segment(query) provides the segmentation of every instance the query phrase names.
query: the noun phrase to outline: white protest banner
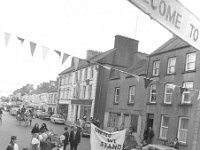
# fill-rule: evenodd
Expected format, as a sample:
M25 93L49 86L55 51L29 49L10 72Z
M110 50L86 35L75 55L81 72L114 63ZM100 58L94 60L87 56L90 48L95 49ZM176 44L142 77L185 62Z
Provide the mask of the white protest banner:
M193 14L187 9L177 0L127 0L130 2L159 23L171 32L176 35L189 44L195 48L199 50L200 50L200 20Z
M94 125L92 123L91 125L91 133L90 138L91 150L122 150L125 138L125 136L126 130L125 130L114 132L111 133L100 129Z

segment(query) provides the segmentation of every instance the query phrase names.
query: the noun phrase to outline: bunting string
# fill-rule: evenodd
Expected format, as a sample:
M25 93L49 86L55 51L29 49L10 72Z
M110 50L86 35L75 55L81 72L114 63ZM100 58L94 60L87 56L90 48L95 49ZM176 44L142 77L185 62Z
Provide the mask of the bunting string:
M112 70L111 69L121 72L120 73L126 74L135 78L136 78L137 81L140 82L140 76L123 70L119 69L115 67L102 64L97 62L93 62L88 60L79 58L62 52L58 50L53 49L56 54L61 58L62 53L63 53L62 62L63 65L66 60L67 60L69 56L72 56L73 62L73 64L75 68L76 71L78 67L78 65L80 60L84 60L89 63L96 64L108 70ZM152 82L159 82L159 83L171 85L171 86L174 91L175 87L181 88L180 89L180 91L181 95L184 91L188 91L193 92L192 95L194 92L198 92L198 98L196 99L200 100L200 90L198 89L192 88L192 89L180 86L173 83L169 83L161 81L156 81L155 79L143 76L144 80L144 85L146 89ZM33 56L35 52L36 47L38 44L34 42L30 41L30 45L31 55ZM4 32L5 46L6 47L8 46L11 35L10 33ZM45 59L50 49L50 48L47 47L42 45L43 54L43 58ZM21 44L22 46L26 38L24 38L17 36L16 36L19 41L21 42Z

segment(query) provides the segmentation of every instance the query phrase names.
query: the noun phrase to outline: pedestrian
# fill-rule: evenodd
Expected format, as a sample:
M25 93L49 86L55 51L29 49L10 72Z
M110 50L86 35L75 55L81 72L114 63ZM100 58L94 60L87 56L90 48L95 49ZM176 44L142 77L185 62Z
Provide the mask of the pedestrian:
M77 150L77 148L81 140L81 136L80 132L77 128L75 125L70 133L69 141L70 143L70 150Z
M148 128L147 126L145 130L144 130L142 143L145 145L147 144L148 134Z
M151 126L150 126L148 130L148 134L147 143L150 144L151 144L154 136L154 132Z
M32 125L33 113L31 109L29 111L29 121L30 127Z
M2 108L0 108L0 122L2 125L2 117L3 113Z
M43 123L40 129L40 132L43 133L47 131L48 131L48 129L46 123Z
M178 138L176 137L173 142L172 145L172 147L178 150L179 150L179 145Z
M69 146L69 136L68 127L63 128L65 129L65 131L63 135L65 136L64 143L64 145L63 150L66 150L67 146L68 144Z
M19 150L19 148L16 142L17 138L16 136L11 136L10 142L6 149L7 150Z
M37 133L41 132L40 131L39 124L37 123L36 122L32 130L31 131L32 134Z
M55 146L56 148L56 144L51 142L51 138L49 137L47 137L45 142L44 143L43 150L52 150Z
M32 147L32 150L39 150L40 146L39 134L38 133L34 133L33 136L31 143Z
M114 128L114 132L120 131L117 129L119 128L115 126Z

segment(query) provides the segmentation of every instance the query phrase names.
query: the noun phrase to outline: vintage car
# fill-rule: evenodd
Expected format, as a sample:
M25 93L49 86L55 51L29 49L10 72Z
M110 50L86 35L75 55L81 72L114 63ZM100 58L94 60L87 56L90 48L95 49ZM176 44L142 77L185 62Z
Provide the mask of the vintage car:
M84 124L83 122L82 129L82 135L83 137L90 136L91 130L91 123L89 122L85 122Z
M63 116L59 114L55 114L50 117L50 121L56 124L56 123L60 124L64 124L65 122L65 120Z
M142 148L142 150L177 150L174 148L162 145L154 144L150 144Z
M39 114L43 111L41 110L37 109L39 110L34 110L33 115L37 118L39 118Z
M48 112L41 112L38 117L38 118L42 119L49 120L51 116L50 115Z
M10 108L10 112L9 110L10 115L16 116L17 112L19 108L20 107L14 107Z

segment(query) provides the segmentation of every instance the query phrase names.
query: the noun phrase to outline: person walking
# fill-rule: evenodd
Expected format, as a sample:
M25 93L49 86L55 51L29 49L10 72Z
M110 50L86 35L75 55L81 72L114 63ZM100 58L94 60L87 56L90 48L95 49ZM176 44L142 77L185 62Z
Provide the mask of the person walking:
M147 143L150 144L151 144L154 136L154 132L151 126L150 126L148 130L148 134Z
M70 150L77 150L77 148L81 140L81 136L80 132L77 128L75 125L70 133L69 141L70 143Z
M2 108L0 108L0 124L2 124L2 117L3 113Z
M40 130L38 122L37 124L36 122L32 130L31 131L32 134L37 133L39 134Z
M17 138L16 136L11 136L10 142L6 149L7 150L19 150L19 148L16 142Z
M33 136L31 143L32 147L32 150L39 150L40 146L39 134L38 133L34 133Z
M47 131L48 131L48 129L46 123L43 123L40 129L40 132L43 133Z
M69 136L68 127L63 128L65 129L65 133L63 134L65 137L65 138L63 142L64 142L64 145L63 150L66 150L67 146L68 144L69 146Z
M178 150L179 150L179 144L177 136L174 140L173 144L172 142L172 147Z

